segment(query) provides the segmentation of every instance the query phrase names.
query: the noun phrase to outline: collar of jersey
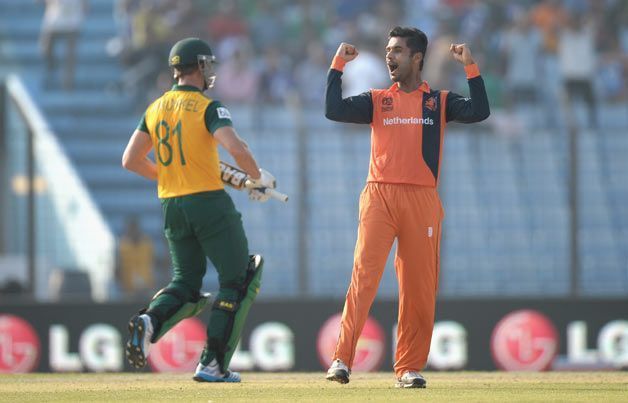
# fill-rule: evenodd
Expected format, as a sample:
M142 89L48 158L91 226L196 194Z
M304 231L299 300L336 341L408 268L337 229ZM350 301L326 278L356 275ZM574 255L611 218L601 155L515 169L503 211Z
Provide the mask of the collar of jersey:
M419 86L417 90L420 91L427 93L429 93L431 90L427 82L426 81L422 81L421 85ZM395 82L389 89L391 91L400 91L398 85L399 84Z
M172 91L191 91L202 92L200 89L194 86L188 85L180 85L176 84L172 86Z

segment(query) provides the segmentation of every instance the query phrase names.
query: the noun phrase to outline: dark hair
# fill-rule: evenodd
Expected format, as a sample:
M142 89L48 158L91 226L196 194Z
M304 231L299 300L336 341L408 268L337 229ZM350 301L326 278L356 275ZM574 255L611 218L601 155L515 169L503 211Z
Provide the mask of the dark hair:
M423 63L428 43L427 35L422 31L416 28L410 27L405 27L395 26L389 33L389 38L396 37L406 38L406 43L411 52L411 55L421 52L423 56L419 67L421 71L423 68Z
M189 64L187 65L180 65L173 67L174 71L175 79L181 78L181 77L192 74L193 73L199 68L198 64Z

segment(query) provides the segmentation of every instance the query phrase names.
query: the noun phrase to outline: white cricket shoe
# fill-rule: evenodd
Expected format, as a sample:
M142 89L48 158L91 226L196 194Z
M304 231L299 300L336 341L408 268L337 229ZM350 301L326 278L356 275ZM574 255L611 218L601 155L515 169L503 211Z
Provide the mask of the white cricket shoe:
M401 376L403 377L398 378L395 386L399 388L426 388L426 381L423 376L419 373L414 371L407 371Z
M344 384L348 384L351 371L343 361L339 359L335 359L332 363L330 367L327 372L326 379L331 381L335 381Z
M222 373L219 366L217 361L215 359L210 362L210 364L204 367L200 362L198 365L193 379L198 382L227 382L236 383L241 382L241 378L239 373L231 371L226 371L226 373Z
M150 343L153 333L153 327L152 322L149 316L145 314L133 316L129 322L128 327L130 335L129 339L126 345L126 356L129 363L135 368L143 368L146 364L151 343Z

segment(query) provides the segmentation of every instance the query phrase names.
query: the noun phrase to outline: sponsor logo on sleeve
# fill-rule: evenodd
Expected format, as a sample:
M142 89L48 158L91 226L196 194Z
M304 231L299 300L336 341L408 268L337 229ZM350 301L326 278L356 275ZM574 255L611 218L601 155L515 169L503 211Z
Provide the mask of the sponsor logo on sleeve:
M229 111L224 107L218 107L217 110L217 114L219 119L231 119L231 116Z

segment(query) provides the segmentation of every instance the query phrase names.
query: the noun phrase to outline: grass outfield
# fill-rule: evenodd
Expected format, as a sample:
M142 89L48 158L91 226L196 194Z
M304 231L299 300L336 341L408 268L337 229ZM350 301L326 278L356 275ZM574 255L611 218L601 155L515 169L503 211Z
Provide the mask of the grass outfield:
M32 374L14 375L0 374L0 402L24 402L147 401L227 402L250 401L318 402L325 401L360 402L424 401L505 402L509 401L568 402L628 402L628 372L567 373L563 372L535 373L469 372L425 373L428 383L428 389L395 389L392 373L354 374L348 386L324 380L322 373L243 373L243 382L239 384L203 384L192 381L190 374Z

